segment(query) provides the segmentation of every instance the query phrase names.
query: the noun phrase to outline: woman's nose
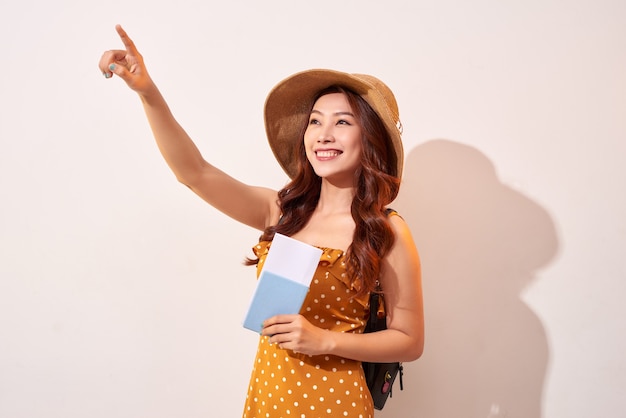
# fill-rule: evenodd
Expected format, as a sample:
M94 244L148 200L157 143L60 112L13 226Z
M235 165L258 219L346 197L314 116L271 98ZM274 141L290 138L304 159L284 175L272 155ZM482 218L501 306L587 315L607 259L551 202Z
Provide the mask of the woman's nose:
M318 142L325 143L331 142L334 141L334 137L330 129L323 129L320 133L319 137L318 138Z

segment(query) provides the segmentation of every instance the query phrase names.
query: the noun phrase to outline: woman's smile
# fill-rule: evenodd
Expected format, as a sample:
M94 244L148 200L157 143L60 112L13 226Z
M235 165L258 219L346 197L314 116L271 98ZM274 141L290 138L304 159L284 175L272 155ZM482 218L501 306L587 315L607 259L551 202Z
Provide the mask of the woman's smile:
M318 159L321 160L330 160L340 155L342 152L338 150L316 150L315 153Z

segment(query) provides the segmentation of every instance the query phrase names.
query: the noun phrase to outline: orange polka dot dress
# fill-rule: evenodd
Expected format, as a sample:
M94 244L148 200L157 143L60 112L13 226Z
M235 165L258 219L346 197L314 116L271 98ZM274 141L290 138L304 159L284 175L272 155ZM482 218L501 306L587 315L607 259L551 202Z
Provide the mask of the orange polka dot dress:
M310 356L279 348L276 344L270 345L268 337L260 337L247 394L243 414L243 418L309 418L332 417L371 418L375 415L373 405L360 362L331 355ZM300 313L315 326L337 332L363 333L366 322L369 299L367 294L356 297L360 283L352 284L347 276L343 250L324 248L309 290ZM259 274L272 242L262 241L252 249L258 257L257 274Z

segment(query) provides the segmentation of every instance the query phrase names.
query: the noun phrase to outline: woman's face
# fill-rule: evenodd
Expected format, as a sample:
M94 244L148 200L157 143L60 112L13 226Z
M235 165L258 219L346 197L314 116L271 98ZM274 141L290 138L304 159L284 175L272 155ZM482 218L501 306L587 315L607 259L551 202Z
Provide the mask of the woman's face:
M346 181L353 182L355 170L361 165L362 145L362 134L360 125L356 119L345 95L341 93L330 93L319 98L315 103L311 112L307 128L304 135L304 143L307 157L315 172L320 177L335 181Z

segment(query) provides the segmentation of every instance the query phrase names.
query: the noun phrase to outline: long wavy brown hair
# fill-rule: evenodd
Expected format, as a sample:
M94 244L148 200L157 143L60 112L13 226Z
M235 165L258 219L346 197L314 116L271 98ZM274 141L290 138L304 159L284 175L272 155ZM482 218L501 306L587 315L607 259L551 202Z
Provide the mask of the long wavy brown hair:
M381 274L382 260L394 243L395 237L386 213L386 206L395 199L399 190L400 180L397 171L397 158L390 138L381 119L366 101L353 91L339 86L332 86L321 91L317 94L311 105L324 95L334 93L341 93L345 95L362 130L362 164L355 172L356 191L351 206L351 213L355 223L355 228L352 242L346 253L347 272L353 283L358 280L365 285L360 286L359 294L375 290L377 281ZM298 154L294 156L298 162L298 172L286 186L278 192L278 203L281 209L282 216L279 224L267 227L259 239L262 241L271 241L277 232L287 236L293 235L306 225L317 205L320 196L321 178L316 175L306 156L303 139L307 124L301 130ZM245 264L252 265L258 263L258 259L247 259Z

